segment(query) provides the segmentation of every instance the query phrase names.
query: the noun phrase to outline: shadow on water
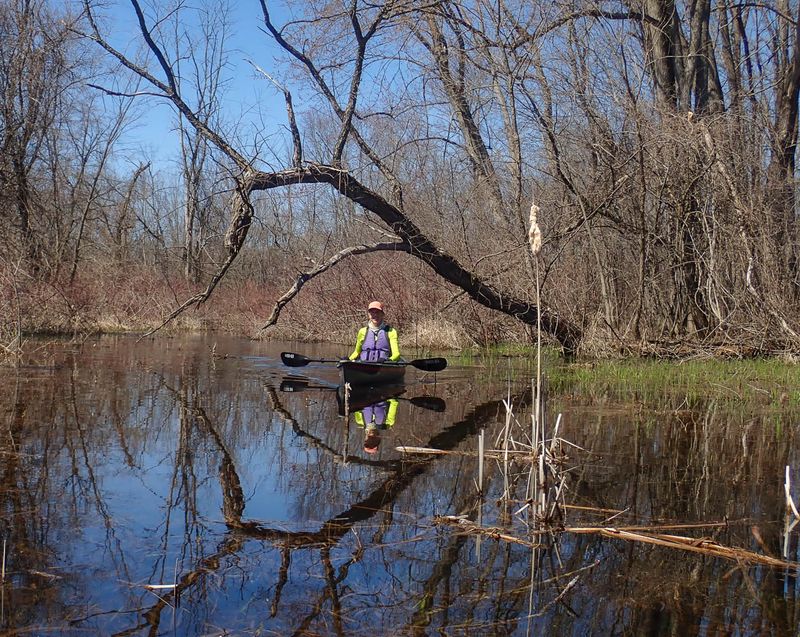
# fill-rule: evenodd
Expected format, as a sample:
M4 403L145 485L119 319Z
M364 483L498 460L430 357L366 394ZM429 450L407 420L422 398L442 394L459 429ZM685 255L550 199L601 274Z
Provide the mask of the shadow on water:
M0 432L0 538L3 544L0 635L31 633L304 635L447 634L669 635L678 634L796 634L800 619L793 568L748 561L755 552L779 563L798 561L797 531L785 532L784 472L797 476L796 401L730 401L714 390L692 387L692 401L670 392L635 395L587 381L550 383L545 438L552 462L547 479L532 489L530 370L490 361L451 366L442 373L409 372L404 385L343 396L334 367L312 363L299 374L280 365L280 350L308 348L310 355L337 357L335 351L214 337L150 339L105 338L80 344L50 344L19 370L0 368L3 423ZM687 550L641 541L668 534L694 537ZM533 513L540 494L548 497L546 522ZM708 546L738 549L732 557L701 552Z

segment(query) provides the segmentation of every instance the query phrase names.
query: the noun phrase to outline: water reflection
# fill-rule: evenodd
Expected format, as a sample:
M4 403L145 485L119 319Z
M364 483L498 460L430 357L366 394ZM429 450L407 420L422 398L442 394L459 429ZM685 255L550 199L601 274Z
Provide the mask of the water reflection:
M796 576L778 569L593 534L558 533L558 527L701 525L673 532L798 561L797 529L785 535L784 472L799 476L793 412L776 415L713 399L686 404L663 399L626 404L624 396L597 395L580 387L550 389L548 424L562 413L564 484L547 483L547 490L561 488L559 515L544 534L531 525L528 497L531 463L519 450L530 424L530 377L516 373L455 365L438 375L410 371L406 385L375 394L353 393L345 404L333 368L310 364L302 376L287 376L277 357L286 344L259 344L216 337L147 340L112 338L38 348L24 368L0 368L3 421L0 439L0 532L7 548L0 603L0 627L5 634L83 632L124 635L258 634L621 634L796 633L799 625ZM479 496L477 448L481 432L487 449L503 450L503 431L512 426L515 433L504 454L489 454ZM403 454L403 445L440 450L440 454ZM379 432L380 445L365 449L371 428ZM464 525L438 523L446 515L463 517ZM470 533L467 524L480 524L483 534Z

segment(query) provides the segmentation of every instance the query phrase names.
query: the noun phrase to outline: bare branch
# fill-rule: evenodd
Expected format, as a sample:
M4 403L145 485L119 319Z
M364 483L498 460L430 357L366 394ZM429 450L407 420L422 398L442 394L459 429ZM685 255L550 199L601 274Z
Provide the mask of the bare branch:
M558 341L567 353L574 353L580 341L581 333L578 327L551 311L519 299L503 294L460 264L455 258L439 249L410 218L380 195L359 182L353 175L334 166L310 164L306 167L271 173L258 173L251 176L245 185L250 191L265 190L303 183L328 184L348 199L376 215L404 241L411 245L410 253L424 262L441 277L464 290L469 296L486 307L508 314L527 324L535 325L541 312L542 329ZM250 221L244 217L235 222L248 226Z
M151 335L160 330L190 307L200 305L206 301L234 261L238 253L230 254L226 260L214 276L205 290L189 298L180 306L176 309L156 327L144 333L139 340Z
M107 40L101 35L93 15L89 1L84 0L85 12L91 28L91 34L79 34L96 42L124 66L163 92L160 96L170 100L173 104L201 135L205 137L231 159L244 174L251 170L251 162L231 146L220 134L213 130L189 107L172 87L174 76L170 70L167 74L169 85L164 83L109 44ZM169 67L161 51L149 35L145 26L141 20L140 25L144 37L149 40L148 45L158 51L157 57L162 65Z
M136 97L143 96L160 97L160 98L167 97L162 93L158 93L149 91L121 92L117 91L92 83L86 83L89 87L100 91L110 96L117 97Z
M402 208L403 203L402 187L396 176L360 134L352 124L352 113L348 116L347 112L339 103L330 87L311 58L287 41L273 23L265 0L259 0L262 9L263 19L267 30L278 44L305 67L313 80L337 116L343 123L348 122L341 132L352 136L361 150L380 171L391 184L398 205ZM355 99L353 95L353 87L358 85L351 85L351 98Z
M136 14L140 29L143 37L148 46L155 56L165 75L170 88L169 97L175 96L179 95L178 87L175 78L174 74L162 51L154 41L146 24L144 16L140 6L138 0L130 0Z
M250 60L246 60L254 69L265 77L284 94L286 105L288 119L293 142L293 166L300 167L302 163L302 148L301 139L293 107L291 93L279 83L272 76Z
M278 299L268 320L261 329L261 332L276 324L281 311L300 291L304 284L313 278L325 272L346 258L362 254L380 251L390 251L411 253L412 249L411 245L406 242L395 242L389 243L368 244L348 247L340 251L331 257L324 263L308 272L301 273L291 288L282 296Z

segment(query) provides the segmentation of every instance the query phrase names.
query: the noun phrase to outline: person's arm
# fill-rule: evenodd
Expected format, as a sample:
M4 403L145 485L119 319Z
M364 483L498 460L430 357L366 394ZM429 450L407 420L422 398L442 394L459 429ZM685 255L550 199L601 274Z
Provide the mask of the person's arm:
M361 349L363 344L366 337L366 328L361 328L358 333L356 342L354 350L349 356L349 360L357 360L361 353Z
M398 337L397 332L395 328L391 328L391 329L387 331L387 337L389 342L390 348L390 354L389 361L396 361L400 359L401 355L398 342Z
M390 398L388 401L387 415L384 423L386 427L391 427L395 422L399 401L394 398Z

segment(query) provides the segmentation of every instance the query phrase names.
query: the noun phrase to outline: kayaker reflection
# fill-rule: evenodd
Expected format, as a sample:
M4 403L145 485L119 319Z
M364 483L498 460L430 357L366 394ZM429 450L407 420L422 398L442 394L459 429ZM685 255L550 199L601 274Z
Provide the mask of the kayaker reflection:
M381 440L381 432L394 424L399 401L393 397L388 399L375 403L353 413L354 420L359 427L363 427L365 436L363 448L366 453L372 454L377 453Z
M348 360L375 361L381 361L385 360L396 361L401 358L396 329L386 323L383 303L379 301L371 301L368 306L368 323L358 331L355 347Z

